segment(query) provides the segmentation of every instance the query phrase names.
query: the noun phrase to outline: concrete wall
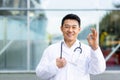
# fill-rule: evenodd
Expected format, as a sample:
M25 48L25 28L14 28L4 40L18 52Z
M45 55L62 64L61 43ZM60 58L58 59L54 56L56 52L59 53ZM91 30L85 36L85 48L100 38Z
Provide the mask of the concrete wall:
M39 79L38 79L34 71L32 72L19 72L15 71L17 72L0 72L0 80L41 80ZM96 76L91 75L91 80L120 80L120 71L106 71L105 73L98 75L94 75Z
M120 80L120 71L107 71L102 74L98 75L93 75L95 76L91 75L91 80Z

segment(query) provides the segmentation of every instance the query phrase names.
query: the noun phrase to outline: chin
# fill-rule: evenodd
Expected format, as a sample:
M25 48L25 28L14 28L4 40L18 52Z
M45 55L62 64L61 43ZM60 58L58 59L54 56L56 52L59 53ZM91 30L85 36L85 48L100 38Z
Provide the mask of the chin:
M73 41L76 40L72 37L66 37L65 40L68 41Z
M74 41L74 39L67 39L67 41Z

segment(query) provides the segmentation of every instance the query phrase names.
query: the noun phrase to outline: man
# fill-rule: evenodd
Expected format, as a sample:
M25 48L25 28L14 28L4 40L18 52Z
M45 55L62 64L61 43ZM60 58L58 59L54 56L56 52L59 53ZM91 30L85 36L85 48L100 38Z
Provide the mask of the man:
M61 41L52 45L51 45L45 50L40 62L37 67L36 69L36 73L38 77L43 80L90 80L90 74L99 74L105 71L106 66L104 58L102 53L97 42L97 35L98 35L95 29L93 27L91 30L92 33L89 34L87 38L89 45L89 46L82 43L77 39L77 37L81 29L80 25L81 23L80 19L77 15L73 14L67 14L62 20L61 27L60 27L64 37L64 40ZM84 34L83 35L84 37Z

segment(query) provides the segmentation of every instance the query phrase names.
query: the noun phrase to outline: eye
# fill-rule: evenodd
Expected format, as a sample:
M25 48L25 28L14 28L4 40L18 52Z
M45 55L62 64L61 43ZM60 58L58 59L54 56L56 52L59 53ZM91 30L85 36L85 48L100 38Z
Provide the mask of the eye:
M77 29L77 26L72 26L72 29Z
M64 28L69 28L71 26L67 25L64 25Z
M74 26L71 28L76 29L76 27Z

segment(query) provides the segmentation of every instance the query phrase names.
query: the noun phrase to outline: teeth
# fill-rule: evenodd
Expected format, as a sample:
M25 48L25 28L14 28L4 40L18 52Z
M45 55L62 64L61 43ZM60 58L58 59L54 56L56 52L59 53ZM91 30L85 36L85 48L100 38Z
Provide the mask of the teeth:
M71 35L73 34L68 34L69 37L73 36Z

